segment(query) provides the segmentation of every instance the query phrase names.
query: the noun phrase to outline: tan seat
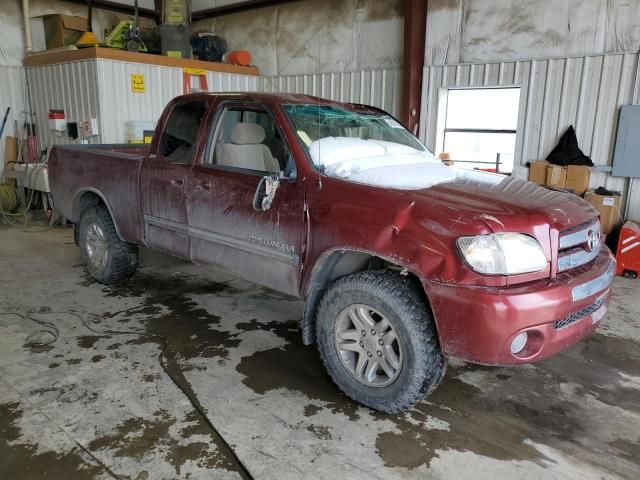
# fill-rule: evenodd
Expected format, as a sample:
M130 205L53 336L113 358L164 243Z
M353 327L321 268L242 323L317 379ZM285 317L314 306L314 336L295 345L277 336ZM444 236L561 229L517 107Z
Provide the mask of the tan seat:
M232 143L224 143L217 148L217 164L252 170L270 172L280 172L280 167L277 160L273 158L268 147L262 144L265 137L265 133L264 129L261 125L254 123L239 123L234 126L230 138Z

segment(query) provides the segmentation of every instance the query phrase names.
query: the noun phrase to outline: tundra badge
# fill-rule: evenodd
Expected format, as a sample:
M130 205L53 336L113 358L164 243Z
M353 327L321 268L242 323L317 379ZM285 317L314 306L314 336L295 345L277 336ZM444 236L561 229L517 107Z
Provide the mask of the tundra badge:
M267 239L257 235L249 234L248 238L250 242L260 244L264 246L292 253L295 253L295 249L294 246L285 243L270 239Z

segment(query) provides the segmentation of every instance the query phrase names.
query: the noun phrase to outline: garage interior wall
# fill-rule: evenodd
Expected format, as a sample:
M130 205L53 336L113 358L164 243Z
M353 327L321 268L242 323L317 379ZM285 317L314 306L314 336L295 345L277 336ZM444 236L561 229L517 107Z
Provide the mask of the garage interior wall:
M14 134L14 120L24 124L26 117L22 112L27 110L26 85L25 71L22 64L25 53L24 34L21 0L0 0L0 32L2 32L2 41L0 45L0 108L2 117L8 107L12 108L2 137ZM49 14L61 14L87 17L87 7L62 1L52 0L30 0L30 9L33 50L38 51L45 50L44 31L41 16ZM92 28L99 39L104 39L104 29L112 26L128 16L118 13L94 8L92 19ZM0 175L4 167L4 140L0 148ZM44 124L45 120L36 119L37 124Z
M620 105L639 103L640 0L572 0L561 2L550 0L496 2L492 0L429 0L428 7L420 137L429 147L438 151L437 136L440 101L447 88L466 87L520 86L521 90L515 165L525 165L528 161L545 159L569 125L574 125L581 149L598 165L611 165ZM626 193L628 182L625 178L616 178L594 171L591 180L591 188L602 186ZM640 182L635 182L630 201L629 218L640 221Z
M261 72L259 90L267 92L285 92L302 93L340 101L370 104L384 109L395 115L399 115L402 95L403 15L403 0L306 0L195 22L192 26L193 30L214 32L227 40L230 49L248 49L255 58L255 63ZM210 0L194 0L193 9L210 6ZM252 32L248 38L246 31Z
M639 102L638 53L640 46L640 0L581 0L555 1L429 0L428 7L421 128L420 136L428 146L435 149L440 92L446 87L485 86L518 86L522 88L516 156L516 165L545 157L569 125L575 125L581 148L599 165L610 165L619 105ZM292 91L340 100L374 104L398 116L401 93L401 78L403 18L402 0L306 0L193 23L194 30L211 31L226 38L230 48L244 48L252 52L263 77L246 88L271 92ZM15 115L24 109L24 75L19 69L24 49L19 0L6 0L0 10L0 26L8 39L0 48L0 111L9 102ZM86 15L85 7L51 0L32 0L31 17L52 13ZM93 26L99 37L105 26L114 24L123 15L95 9ZM592 187L603 185L624 192L627 181L597 174L592 177ZM640 220L640 186L631 191L630 218ZM35 49L43 42L33 27ZM160 107L148 107L153 114ZM210 79L211 89L218 88Z
M403 50L403 0L305 0L194 22L192 30L212 32L226 39L230 49L244 49L250 51L262 75L269 77L288 75L347 72L374 69L393 69L401 67ZM194 1L194 9L205 3L211 4L210 0Z
M322 73L299 75L285 75L260 78L260 90L266 92L283 92L302 93L338 101L372 105L381 108L397 117L400 115L400 111L402 96L402 69L380 69L333 73Z
M31 67L26 70L31 84L33 109L35 113L40 142L43 146L48 143L73 143L66 135L57 135L49 131L47 125L47 112L51 109L63 109L69 122L81 122L90 118L97 118L99 131L98 135L88 138L89 143L125 143L125 121L145 121L156 122L170 100L183 93L183 72L181 68L151 65L106 59L92 59L61 64ZM215 72L207 72L207 83L211 91L257 91L259 83L259 77ZM145 93L135 93L131 91L130 78L133 73L145 75ZM120 101L113 102L114 94Z

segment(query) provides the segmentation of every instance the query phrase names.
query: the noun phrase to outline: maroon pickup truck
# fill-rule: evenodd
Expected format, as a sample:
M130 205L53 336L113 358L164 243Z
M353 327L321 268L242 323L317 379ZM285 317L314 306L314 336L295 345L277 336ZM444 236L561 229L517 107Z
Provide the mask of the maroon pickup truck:
M541 360L570 346L594 330L606 311L616 262L602 240L597 212L581 198L510 177L462 170L442 164L390 115L373 107L338 103L302 95L237 93L183 95L170 102L159 121L151 147L130 145L58 146L51 150L49 172L55 207L75 224L75 237L91 275L104 284L115 284L135 273L138 249L141 245L206 265L212 265L306 301L300 327L304 344L317 343L326 368L338 387L354 400L388 413L405 410L439 385L449 356L488 365L515 365Z

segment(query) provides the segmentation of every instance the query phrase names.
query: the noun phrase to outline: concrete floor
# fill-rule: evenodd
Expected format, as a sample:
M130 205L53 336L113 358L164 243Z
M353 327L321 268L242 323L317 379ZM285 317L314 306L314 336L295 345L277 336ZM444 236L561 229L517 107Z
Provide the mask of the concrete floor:
M314 348L302 346L297 330L302 304L247 282L151 252L143 252L140 271L125 285L111 288L94 283L86 275L70 229L35 228L0 228L0 478L136 478L241 478L237 460L159 364L162 338L166 338L165 366L185 392L192 395L253 477L263 479L325 478L482 479L593 479L640 478L640 281L616 278L613 304L600 331L563 354L534 366L515 368L488 368L453 362L440 389L408 413L394 416L376 413L343 397L328 379ZM53 341L54 329L5 312L22 313L42 306L50 311L31 315L58 329L58 340L44 347L35 344Z

